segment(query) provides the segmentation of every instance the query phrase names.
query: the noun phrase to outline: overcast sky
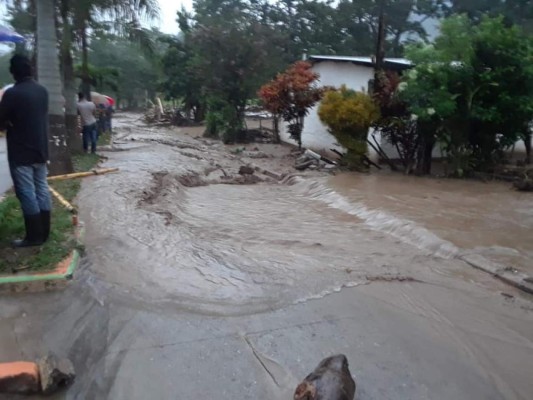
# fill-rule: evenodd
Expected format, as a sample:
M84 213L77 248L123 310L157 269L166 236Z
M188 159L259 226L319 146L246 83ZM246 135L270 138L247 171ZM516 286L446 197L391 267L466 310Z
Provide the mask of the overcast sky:
M163 32L172 34L178 32L178 26L176 22L176 12L184 5L186 9L191 10L192 8L192 0L158 0L160 5L160 28Z
M184 5L186 9L191 10L192 8L192 0L158 0L160 5L160 20L152 23L149 25L159 25L161 30L166 33L178 33L178 27L176 21L176 12ZM5 7L3 3L4 2L0 2L0 21L1 19L3 24L5 15Z

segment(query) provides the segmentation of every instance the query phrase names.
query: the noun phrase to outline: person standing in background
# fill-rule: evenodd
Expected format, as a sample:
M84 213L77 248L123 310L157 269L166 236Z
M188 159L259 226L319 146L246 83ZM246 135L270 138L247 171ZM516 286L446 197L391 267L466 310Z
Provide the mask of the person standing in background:
M50 231L51 209L52 203L47 181L48 141L48 91L33 79L31 62L27 57L20 55L14 55L10 61L10 71L16 82L14 86L5 92L0 103L0 129L7 128L7 145L8 161L16 195L21 205L25 224L26 235L24 239L12 242L13 247L21 247L40 246L48 239Z
M112 133L112 118L114 111L114 109L111 103L109 103L106 108L106 131L108 131L111 135Z
M106 105L101 103L100 102L97 106L97 124L98 138L102 135L106 133Z
M82 125L83 149L86 154L89 148L89 143L91 146L91 153L96 154L96 149L98 137L97 128L97 121L95 117L96 107L94 103L86 99L84 93L79 93L78 96L79 100L77 105L79 116L80 114Z

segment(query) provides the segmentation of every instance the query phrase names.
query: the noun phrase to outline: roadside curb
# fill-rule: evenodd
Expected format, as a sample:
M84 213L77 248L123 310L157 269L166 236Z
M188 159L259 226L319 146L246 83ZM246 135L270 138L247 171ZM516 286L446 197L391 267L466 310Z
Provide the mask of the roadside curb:
M63 358L59 358L50 352L48 355L39 359L35 362L22 361L6 362L0 363L0 393L26 395L31 395L40 393L46 395L52 394L69 386L74 382L76 375L73 364L69 359Z
M21 274L0 277L0 294L9 293L30 293L62 289L66 287L69 281L73 279L74 273L79 264L81 257L80 250L74 249L65 259L58 263L55 269L47 273ZM76 241L78 246L82 246L83 239L85 231L81 226L76 232Z
M486 272L510 285L530 294L533 294L533 278L523 273L522 273L511 267L504 267L491 261L480 255L476 254L465 254L458 257L463 261L475 268Z

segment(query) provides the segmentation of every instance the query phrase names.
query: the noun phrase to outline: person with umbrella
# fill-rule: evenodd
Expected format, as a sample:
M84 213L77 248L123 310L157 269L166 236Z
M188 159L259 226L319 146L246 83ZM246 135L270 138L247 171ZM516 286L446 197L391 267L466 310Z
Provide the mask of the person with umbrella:
M106 131L109 131L110 134L112 134L112 118L114 111L115 113L113 106L115 102L111 97L107 96L106 95L106 99L108 100L108 105L106 109Z
M9 29L3 26L0 26L0 42L19 43L23 43L25 42L25 38L21 35L16 32Z
M96 113L96 107L94 102L87 100L84 94L80 92L78 95L79 100L77 105L79 116L80 114L82 125L83 147L84 152L87 153L90 145L91 147L91 153L95 154L96 150L98 137L97 122L95 115Z

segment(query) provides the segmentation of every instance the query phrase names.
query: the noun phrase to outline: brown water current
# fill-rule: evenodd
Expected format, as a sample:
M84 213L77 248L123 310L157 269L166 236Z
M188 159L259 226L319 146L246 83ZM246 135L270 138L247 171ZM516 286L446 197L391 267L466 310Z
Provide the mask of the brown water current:
M411 178L385 174L332 176L320 171L293 176L291 149L283 146L257 145L266 158L250 158L215 142L186 135L188 129L175 130L138 125L128 114L117 121L117 151L106 153L105 167L119 167L121 172L87 179L80 194L82 218L87 223L86 238L89 266L87 282L97 299L105 303L104 291L157 310L185 310L209 316L245 316L320 299L348 287L356 287L379 303L397 310L398 322L391 319L382 322L391 333L398 327L403 338L410 335L404 313L424 319L434 341L467 355L485 379L498 388L491 398L527 399L533 391L530 377L533 357L533 308L530 297L463 263L457 256L472 251L532 273L533 197L517 193L501 184ZM279 182L262 175L258 184L236 180L238 168L248 162L287 176ZM454 363L451 359L442 365L443 374L453 375Z
M105 167L120 167L121 173L96 178L80 196L85 208L93 211L86 219L93 221L88 232L93 254L100 264L114 266L100 271L109 280L149 297L167 301L176 297L183 306L214 313L243 313L264 310L325 295L343 287L360 285L376 279L395 280L413 280L452 285L447 280L459 275L480 283L498 284L453 258L467 250L513 261L513 266L527 269L532 252L533 197L508 190L507 185L460 181L424 179L382 174L343 174L336 176L315 172L308 176L292 176L290 147L261 145L255 149L267 154L265 158L249 159L216 142L190 136L181 131L137 125L132 132L132 120L118 120L120 151L110 153ZM247 162L288 175L281 181L265 180L255 185L234 185L239 167Z
M476 181L407 177L396 174L342 174L327 181L331 191L323 198L330 206L339 208L359 217L375 229L389 233L431 253L444 257L451 257L466 253L476 253L501 264L506 267L513 267L533 276L533 198L531 194L513 190L509 184L498 182L484 183Z

